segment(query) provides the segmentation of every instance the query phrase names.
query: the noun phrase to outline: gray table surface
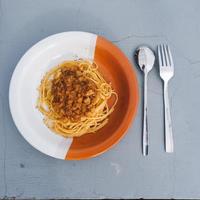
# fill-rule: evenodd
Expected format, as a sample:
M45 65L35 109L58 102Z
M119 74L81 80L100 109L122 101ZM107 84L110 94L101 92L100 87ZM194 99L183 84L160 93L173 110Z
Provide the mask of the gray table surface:
M200 81L200 14L199 10L200 1L196 0L153 0L56 0L0 0L0 7L0 198L6 197L27 198L136 198L200 198L200 131L199 127L200 97L199 89ZM137 116L127 134L119 144L101 156L89 160L79 161L62 161L47 156L39 152L26 142L15 127L9 109L8 96L9 82L14 69L21 56L36 42L52 34L73 30L78 30L96 33L104 36L120 47L132 62L133 53L136 47L141 44L147 44L156 50L156 45L163 42L170 44L174 56L175 68L175 76L170 83L170 99L172 110L172 116L174 132L175 148L174 154L168 154L164 152L163 137L163 120L162 83L158 75L158 68L157 63L149 77L149 115L150 137L150 153L148 157L143 157L141 153L141 100L138 110ZM142 73L134 67L136 71L141 91L142 83Z

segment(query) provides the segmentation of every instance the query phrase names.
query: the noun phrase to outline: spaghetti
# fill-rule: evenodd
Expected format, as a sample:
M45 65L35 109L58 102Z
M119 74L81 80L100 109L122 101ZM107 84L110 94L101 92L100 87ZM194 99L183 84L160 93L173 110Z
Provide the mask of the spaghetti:
M85 60L77 60L75 61L67 61L51 69L43 78L39 87L39 95L37 103L37 107L44 116L44 122L48 128L49 128L54 132L65 137L77 137L89 133L94 133L105 125L108 121L108 117L113 111L118 99L118 95L106 81L98 71L98 65ZM108 100L114 95L114 101L110 107L108 104Z

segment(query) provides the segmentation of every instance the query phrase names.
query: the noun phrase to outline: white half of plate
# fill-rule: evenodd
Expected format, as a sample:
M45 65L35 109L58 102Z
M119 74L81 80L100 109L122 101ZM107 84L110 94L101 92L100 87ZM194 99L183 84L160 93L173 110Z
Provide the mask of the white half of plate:
M61 159L64 159L71 144L73 139L66 139L52 132L47 128L43 122L43 116L36 108L36 104L38 96L37 88L39 87L41 79L49 69L66 60L72 60L81 58L93 60L97 35L84 32L64 32L46 38L42 40L29 49L21 59L15 69L10 83L9 96L9 101L11 113L14 121L18 129L24 138L34 147L40 151L50 156Z

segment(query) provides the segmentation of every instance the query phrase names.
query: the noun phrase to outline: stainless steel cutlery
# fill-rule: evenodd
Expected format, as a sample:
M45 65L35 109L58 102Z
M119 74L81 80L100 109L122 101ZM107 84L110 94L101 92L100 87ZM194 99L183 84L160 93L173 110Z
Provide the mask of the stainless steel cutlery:
M143 111L143 118L142 143L143 154L144 156L148 155L149 138L148 123L148 115L147 96L147 82L148 74L152 69L154 64L155 58L153 51L149 48L144 46L141 47L140 46L136 52L136 56L137 62L141 70L143 71L144 75L144 92Z
M164 85L164 122L165 126L164 130L165 134L165 148L166 152L171 153L172 153L174 149L173 140L172 126L170 110L168 91L168 84L169 80L173 77L174 73L174 66L172 57L170 49L168 45L164 44L158 46L158 54L159 70L160 76L163 81ZM149 141L148 121L148 117L147 112L148 114L147 99L147 80L148 74L151 70L152 69L154 64L155 58L153 51L149 48L145 46L142 46L137 49L135 54L136 60L137 63L144 74L144 92L143 113L143 119L142 140L142 151L144 156L148 155Z
M172 125L171 118L169 101L168 90L168 84L169 80L173 77L174 73L174 66L172 57L170 49L168 45L163 44L158 46L158 58L159 64L160 76L162 79L164 83L164 113L165 131L165 148L166 152L171 153L173 152L173 140Z

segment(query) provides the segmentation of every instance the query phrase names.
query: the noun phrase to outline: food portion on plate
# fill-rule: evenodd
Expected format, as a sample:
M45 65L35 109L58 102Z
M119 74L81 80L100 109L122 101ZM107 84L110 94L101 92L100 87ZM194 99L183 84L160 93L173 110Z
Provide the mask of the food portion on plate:
M109 119L109 115L113 112L118 99L118 95L113 89L110 83L107 82L98 70L97 64L88 60L74 60L70 61L66 61L48 71L44 76L38 89L39 95L37 103L37 107L44 116L44 122L48 128L49 128L54 132L65 137L78 137L88 133L94 133L101 128L106 125Z

